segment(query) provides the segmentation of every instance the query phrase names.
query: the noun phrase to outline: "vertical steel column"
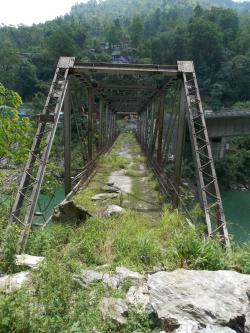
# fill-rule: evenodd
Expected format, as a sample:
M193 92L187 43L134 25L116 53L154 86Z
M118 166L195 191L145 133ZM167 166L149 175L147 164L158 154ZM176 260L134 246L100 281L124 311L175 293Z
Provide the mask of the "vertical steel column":
M156 99L154 104L154 108L156 115L156 119L154 119L153 134L149 152L150 152L150 157L153 158L155 154L154 153L156 145L158 135L159 123L159 117L157 115L157 110L159 103L158 105L158 100Z
M110 107L106 106L105 113L105 146L107 146L109 135L108 136L108 131L109 123L108 125L109 113L109 108Z
M159 125L158 133L158 137L157 156L157 161L160 166L162 162L162 152L163 136L164 118L165 100L165 92L163 91L161 91L159 99L159 104L158 127Z
M145 112L143 111L141 115L141 144L144 150L145 148Z
M112 111L111 110L110 117L110 139L109 143L111 144L113 138L113 134L114 120L114 115Z
M103 102L102 98L100 98L99 103L99 149L102 149L103 145Z
M175 151L175 157L174 178L174 185L176 190L177 191L173 193L173 203L174 207L177 207L179 203L179 191L181 175L182 164L185 144L186 121L186 100L185 87L183 82L181 86L180 99L180 106L178 123L177 136Z
M141 114L138 114L137 125L137 129L138 133L137 131L138 138L140 142L141 143L142 143L141 140Z
M65 170L64 173L64 177L65 197L71 190L71 146L70 148L71 140L71 107L69 95L69 84L65 95L63 107L64 117L64 166Z
M91 161L93 158L93 122L94 104L94 93L93 88L89 87L88 90L88 161Z
M149 136L148 147L149 149L151 146L153 141L154 125L154 115L155 107L155 103L156 102L152 101L151 110L151 119L150 121L151 123Z
M145 133L146 137L145 141L145 145L146 149L148 147L149 135L149 106L147 106L146 113L146 117L145 128L146 126Z

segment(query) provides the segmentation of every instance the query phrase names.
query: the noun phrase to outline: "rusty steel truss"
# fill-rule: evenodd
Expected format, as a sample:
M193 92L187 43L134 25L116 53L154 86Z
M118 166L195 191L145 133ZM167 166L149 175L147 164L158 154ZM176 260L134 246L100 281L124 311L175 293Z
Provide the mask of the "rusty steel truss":
M117 136L116 123L116 118L122 115L131 114L138 116L137 127L137 136L140 143L147 156L149 162L161 183L163 191L170 196L174 206L178 205L181 185L182 165L186 134L189 133L196 170L196 177L199 200L204 213L208 236L211 237L219 234L225 245L229 247L229 239L212 155L194 67L192 62L186 61L179 62L175 65L129 65L98 63L85 63L77 61L70 57L60 57L43 112L38 116L38 125L35 137L12 210L9 223L20 223L23 227L19 245L19 252L24 252L29 232L37 207L38 198L41 190L53 142L60 118L63 113L64 133L64 182L66 195L72 191L71 151L70 146L72 125L74 124L78 137L83 167L80 173L75 178L78 186L92 171L97 157L111 146ZM85 103L79 104L74 95L74 79L84 89ZM165 172L165 167L169 161L174 165L173 175L169 178ZM175 97L172 101L172 110L167 110L166 96L173 94L175 90ZM86 120L84 126L82 119Z

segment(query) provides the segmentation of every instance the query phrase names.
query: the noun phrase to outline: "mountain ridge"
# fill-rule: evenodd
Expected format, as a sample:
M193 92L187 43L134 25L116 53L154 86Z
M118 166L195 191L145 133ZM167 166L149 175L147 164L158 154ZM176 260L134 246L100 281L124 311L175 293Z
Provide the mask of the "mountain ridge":
M128 17L142 13L148 14L155 10L159 8L165 10L173 8L185 9L185 11L188 7L191 11L195 6L199 5L205 8L209 8L213 6L218 7L222 7L236 10L239 14L250 12L250 1L236 2L232 0L153 0L111 0L99 1L95 0L91 0L86 3L80 3L72 6L70 14L74 16L86 17L90 15L99 16L97 15L107 16L111 16L116 17L123 16Z

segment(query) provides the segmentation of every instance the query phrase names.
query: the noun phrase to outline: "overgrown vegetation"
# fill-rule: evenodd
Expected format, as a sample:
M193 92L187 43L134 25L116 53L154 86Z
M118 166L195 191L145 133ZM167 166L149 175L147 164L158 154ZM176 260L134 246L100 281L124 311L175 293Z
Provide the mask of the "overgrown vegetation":
M28 154L28 149L31 143L32 133L32 126L28 118L20 118L18 113L18 109L22 103L21 97L15 92L6 88L0 82L0 158L7 159L9 164L13 167L13 165L19 165L23 163L27 158Z
M232 253L227 253L222 249L217 240L205 240L202 230L191 228L186 222L184 217L177 211L172 211L166 206L163 214L153 229L146 217L140 214L129 211L119 218L91 218L79 227L71 228L56 224L45 230L34 231L29 239L28 252L35 255L40 254L46 255L46 262L37 270L33 272L32 292L23 290L13 294L2 295L0 299L0 332L92 332L93 328L104 333L112 332L133 333L137 328L145 332L151 332L154 325L153 319L146 314L135 309L129 309L127 324L123 327L118 326L111 321L102 319L99 304L103 297L124 297L127 289L125 285L121 291L114 291L100 284L92 284L85 288L80 287L72 279L75 274L79 274L81 268L92 267L106 263L111 263L110 271L121 264L131 269L143 272L152 270L156 266L162 266L170 270L178 268L218 270L216 269L235 269L241 272L250 273L250 259L249 247L239 248L233 245Z
M250 139L249 135L244 137L234 138L231 144L230 150L225 156L223 160L217 163L217 170L218 176L222 184L227 186L233 183L249 184L250 178Z
M119 216L105 217L98 213L103 208L103 204L93 204L90 197L97 193L107 180L111 172L122 168L129 173L133 170L131 164L134 163L135 169L146 174L149 182L147 186L155 193L156 182L144 165L144 158L133 136L126 135L132 160L118 155L126 136L121 135L114 146L111 154L101 158L97 173L92 180L89 188L79 193L75 200L91 210L95 215L78 225L53 223L46 229L33 229L30 235L26 251L32 255L44 255L46 259L39 268L32 272L32 283L29 290L25 289L11 294L2 295L0 299L0 332L91 332L98 331L104 333L132 333L138 330L148 333L152 332L156 324L153 317L140 309L131 307L128 312L126 325L120 326L111 320L103 319L100 309L100 303L103 297L124 298L130 286L129 282L125 281L121 289L113 290L101 283L94 283L83 288L72 278L85 268L95 268L101 265L108 264L105 271L113 273L118 266L124 266L132 270L144 273L154 271L155 267L161 267L168 270L172 270L180 268L191 269L207 269L211 270L226 269L234 269L243 273L250 273L250 252L248 243L241 247L234 245L231 252L227 252L222 248L218 239L209 240L204 237L204 226L191 227L182 213L167 206L163 209L162 215L152 221L152 217L129 209ZM3 251L0 269L7 273L16 272L17 268L14 263L18 231L14 226L2 237ZM131 174L134 184L132 190L145 200L145 192L140 186L138 173ZM119 204L119 197L111 201Z
M137 155L132 166L129 160L118 154L124 136L120 136L110 154L100 158L97 174L92 180L88 189L80 193L74 200L93 213L92 217L78 226L55 223L45 229L32 230L27 247L27 253L47 257L39 269L33 271L30 289L0 296L0 332L42 332L74 332L131 333L136 331L151 332L154 327L154 320L146 313L130 308L127 319L127 324L122 327L109 320L103 320L99 307L102 297L124 297L128 287L125 283L121 290L114 291L101 284L92 284L85 288L80 287L72 278L82 269L109 263L111 273L118 266L124 265L130 269L145 273L159 266L171 271L180 268L191 269L231 269L250 274L250 245L237 246L232 240L232 250L228 253L221 247L218 239L205 239L203 226L191 227L179 211L165 207L161 216L154 220L127 208L125 213L118 217L104 217L98 214L103 207L102 203L93 203L91 197L99 192L113 170L123 169L125 174L133 179L133 203L141 196L147 199L147 194L140 182L141 177L148 177L147 184L156 205L162 201L155 193L158 187L153 175L139 167L146 162L134 140L130 140L131 153ZM140 0L126 1L108 0L99 2L92 0L87 3L74 6L70 14L47 23L29 27L21 26L17 28L4 26L0 28L0 69L1 81L7 86L18 91L26 102L31 102L36 112L40 112L59 55L79 57L87 61L110 61L112 52L118 48L131 62L150 63L174 63L178 60L194 59L204 104L217 110L223 107L242 109L249 107L250 93L250 40L249 35L250 15L241 8L249 9L249 4L235 4L231 1L210 0L207 7L207 1L151 1ZM0 158L5 157L16 166L22 164L26 160L32 129L29 121L19 119L18 110L22 101L18 94L0 85L0 122ZM234 140L232 151L218 168L222 181L246 182L250 177L249 138ZM2 273L13 273L17 271L15 264L15 254L19 231L14 225L5 232L7 215L9 211L8 201L0 213L0 238L2 246L0 269ZM48 167L49 175L61 173L60 166L55 163ZM111 200L115 205L130 201L128 194ZM56 185L49 178L44 189L46 193L51 193ZM209 6L222 4L236 10ZM5 177L0 173L0 185L4 187ZM186 164L186 173L190 175L193 168ZM192 215L199 216L200 212L196 206ZM82 161L74 160L76 168ZM123 128L124 124L120 123L118 128Z

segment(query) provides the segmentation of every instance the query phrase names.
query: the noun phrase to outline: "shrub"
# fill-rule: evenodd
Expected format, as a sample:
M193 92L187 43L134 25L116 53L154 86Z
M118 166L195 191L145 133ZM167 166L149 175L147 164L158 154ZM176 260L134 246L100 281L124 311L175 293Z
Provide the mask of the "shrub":
M33 255L42 256L49 255L50 251L54 250L59 246L63 246L68 243L70 234L73 233L72 227L64 226L60 224L53 224L48 227L49 228L36 230L31 232L29 238L27 246L27 252Z

